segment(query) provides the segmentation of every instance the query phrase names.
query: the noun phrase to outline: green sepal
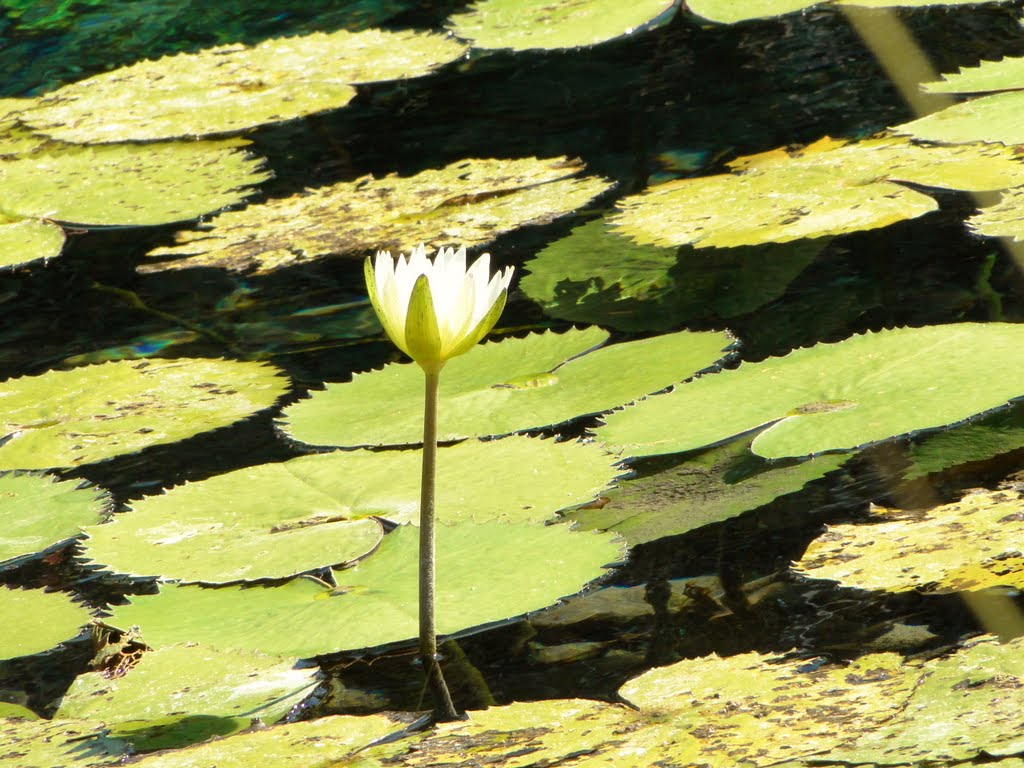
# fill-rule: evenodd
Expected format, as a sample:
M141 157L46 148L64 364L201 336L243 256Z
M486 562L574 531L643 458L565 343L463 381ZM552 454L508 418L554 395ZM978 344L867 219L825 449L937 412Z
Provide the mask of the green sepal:
M486 315L482 318L468 335L452 349L446 357L451 358L465 353L477 345L494 327L504 308L507 296L507 290L503 290Z
M422 274L417 279L410 297L405 328L405 338L408 349L406 350L412 359L425 369L438 370L444 361L441 355L441 340L428 277Z
M372 258L367 258L364 262L364 277L370 301L381 325L385 333L398 348L407 354L409 353L402 335L396 327L392 318L382 305L375 276L375 268Z

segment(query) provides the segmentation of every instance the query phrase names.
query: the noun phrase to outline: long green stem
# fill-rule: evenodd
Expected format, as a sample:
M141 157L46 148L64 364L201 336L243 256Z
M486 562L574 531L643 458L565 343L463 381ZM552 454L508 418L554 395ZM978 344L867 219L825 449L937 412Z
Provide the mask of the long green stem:
M424 669L435 700L435 719L440 721L457 719L458 715L443 677L438 658L435 617L435 486L437 443L437 400L440 371L425 371L426 384L425 389L424 424L420 517L419 586L419 608L420 654Z

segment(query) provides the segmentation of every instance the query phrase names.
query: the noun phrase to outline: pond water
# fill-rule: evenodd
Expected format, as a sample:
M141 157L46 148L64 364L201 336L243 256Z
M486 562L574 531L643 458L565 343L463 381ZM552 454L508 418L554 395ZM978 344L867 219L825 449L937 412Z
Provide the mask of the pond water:
M274 172L250 203L369 175L410 175L466 158L574 156L618 186L578 212L499 236L486 247L498 265L515 265L520 279L538 252L613 209L616 201L663 181L722 172L735 157L832 138L862 139L915 116L842 11L830 7L732 25L711 25L683 12L661 27L587 49L547 52L477 52L425 78L360 86L349 107L251 131L252 149ZM578 697L613 700L623 682L653 666L714 653L789 651L811 658L848 659L876 649L928 655L983 629L1013 635L1015 596L992 597L986 625L959 595L856 590L797 577L786 569L828 525L866 519L869 503L919 510L954 500L970 487L996 487L1024 471L1024 448L970 453L970 460L905 479L919 437L888 440L848 459L840 469L726 520L638 543L601 584L623 601L615 607L583 607L573 617L544 613L468 636L448 648L452 689L461 707L537 699ZM117 511L161 489L312 452L274 427L282 408L331 383L400 358L373 328L365 300L361 257L326 258L256 276L209 267L141 274L149 249L171 244L178 225L75 229L60 257L0 273L5 320L0 338L0 373L4 379L87 363L145 355L266 360L284 369L295 387L276 408L229 427L57 474L109 489ZM1024 309L1022 268L996 239L972 236L962 224L976 204L963 192L930 190L940 210L890 226L829 238L805 261L722 256L727 250L681 248L670 274L676 285L713 285L695 300L678 293L658 294L649 304L593 304L580 321L577 295L544 305L514 286L495 337L592 324L608 327L617 343L677 330L728 330L739 340L737 359L751 362L885 328L969 322L1020 322ZM173 3L50 3L51 18L8 2L0 64L7 97L31 96L135 60L231 42L253 43L281 35L334 30L354 13L379 13L391 5L325 1L287 12L260 4L222 3L207 21L171 11ZM891 18L913 36L939 73L1024 51L1019 2L995 6L900 10ZM331 681L298 716L418 708L422 685L410 668L411 648L389 648L385 653L327 656L321 662ZM84 637L51 654L0 663L0 694L47 715L72 680L87 669L95 649ZM74 545L0 573L6 585L66 589L100 609L153 587L115 579L77 561ZM383 15L386 28L439 29L461 3L433 2ZM632 461L629 468L642 477L666 477L693 453ZM663 501L687 498L699 510L702 486L679 482L662 487ZM981 423L1003 432L1019 429L1024 410L1019 404ZM590 416L541 433L576 438L600 422ZM731 313L723 308L757 287L764 296ZM711 466L707 485L736 482ZM776 466L749 455L750 475ZM897 638L892 628L918 628Z

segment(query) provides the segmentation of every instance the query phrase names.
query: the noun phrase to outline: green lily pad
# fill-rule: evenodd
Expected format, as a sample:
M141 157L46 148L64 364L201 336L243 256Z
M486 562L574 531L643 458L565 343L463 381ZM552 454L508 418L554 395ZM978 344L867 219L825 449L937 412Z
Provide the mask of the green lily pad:
M681 461L677 459L642 469L639 477L620 481L619 488L604 494L609 502L599 509L579 509L568 514L580 530L609 530L623 536L631 546L663 537L681 534L738 516L788 494L797 492L806 484L838 468L848 458L842 454L821 456L799 463L780 466L750 455L748 441L739 440Z
M975 93L1024 89L1024 57L1007 57L997 61L983 61L976 67L964 67L954 74L944 74L941 81L923 84L923 89L930 93Z
M63 248L65 237L64 230L53 222L33 219L7 220L0 216L0 267L14 267L40 259L52 258L59 255Z
M274 587L225 587L216 589L162 584L159 595L134 597L129 605L115 607L111 622L119 626L139 625L146 642L156 646L197 641L221 648L253 649L272 654L306 657L404 642L418 636L418 529L407 524L386 535L378 550L355 567L336 573L336 589L305 577ZM607 534L575 533L563 525L545 526L494 521L480 524L465 522L453 526L439 525L437 533L437 632L451 636L539 609L577 591L604 573L604 567L622 557L622 545Z
M260 168L260 161L240 149L249 143L234 139L219 141L198 141L135 145L118 144L99 146L49 145L27 154L0 158L0 206L7 215L80 224L126 226L153 225L189 220L240 202L252 192L252 187L270 176Z
M1024 556L1019 549L1024 526L1024 496L1017 491L977 491L956 502L921 512L907 513L895 509L873 508L874 523L832 526L809 546L802 559L794 567L797 572L810 577L837 581L846 587L898 591L926 589L931 592L978 590L996 586L1024 587Z
M1024 144L1024 91L1012 91L984 96L956 104L918 119L892 127L894 132L922 140L955 144L974 142L1000 142L1007 145Z
M749 312L780 296L792 280L817 256L826 240L800 241L790 244L771 244L721 251L711 255L704 251L641 245L607 230L604 220L595 220L574 229L568 236L546 247L523 267L529 272L520 279L519 288L553 317L585 323L598 323L629 331L669 329L693 318L711 315L727 318Z
M823 0L687 0L686 6L689 11L705 19L721 23L730 24L760 18L774 17L797 11L820 3Z
M26 590L0 587L0 624L6 628L0 637L0 659L16 658L41 653L77 636L82 627L90 621L91 615L86 607L74 601L66 593L30 589Z
M38 720L39 716L32 710L19 704L0 701L0 720L7 719Z
M353 33L344 30L268 40L252 47L234 44L137 63L67 85L39 99L38 106L20 115L30 126L59 140L89 144L202 136L242 131L263 124L276 123L344 106L356 95L352 83L384 81L423 75L462 56L466 46L450 37L410 30L395 32L372 29Z
M826 753L837 745L878 727L899 712L916 684L919 673L895 653L870 654L845 665L825 666L804 660L748 652L727 658L709 657L690 659L646 672L622 686L618 695L644 712L655 713L684 739L698 739L700 760L691 761L714 768L734 768L738 765L774 765L778 761ZM671 740L647 760L671 756Z
M87 768L94 766L121 765L125 755L130 752L130 746L126 742L108 737L103 723L66 720L36 720L32 721L0 719L0 741L4 746L3 758L14 768L49 768L62 767Z
M822 237L881 227L938 209L934 199L895 182L972 191L995 190L1024 184L1024 164L1011 148L988 145L920 146L903 139L883 138L850 143L825 138L797 152L777 150L738 159L729 164L734 173L678 180L653 187L619 202L620 213L611 220L618 230L640 243L663 246L728 247Z
M1016 407L1007 412L1000 412L976 422L958 426L950 430L932 434L910 446L908 452L911 466L901 475L906 480L914 479L970 462L986 460L999 455L1024 448L1024 408Z
M422 242L430 249L449 245L482 246L506 232L528 225L547 224L577 209L614 186L604 178L580 176L583 164L563 157L550 158L490 159L461 160L440 169L428 169L410 177L361 178L221 214L202 230L179 232L174 246L152 249L147 255L172 259L139 267L143 273L205 265L262 273L331 255L364 256L367 251L386 249L407 253Z
M992 237L1002 237L1011 238L1017 242L1024 241L1024 188L1018 188L1004 191L998 203L982 208L980 212L967 220L968 228L977 234Z
M879 764L939 765L987 755L998 757L1017 754L1024 750L1024 738L1019 727L1024 706L1024 643L1019 639L1002 644L988 636L972 642L954 654L929 665L906 705L894 718L859 736L852 744L840 746L828 755L829 761L843 764L873 761ZM992 765L1004 766L1003 761Z
M195 643L162 648L144 653L136 665L120 678L93 671L77 677L61 701L56 718L100 719L108 724L112 736L130 741L138 749L147 750L187 744L247 728L255 717L268 724L277 721L310 693L317 680L317 668L295 668L293 661L243 652L214 650Z
M133 504L134 511L117 515L110 523L86 528L85 557L119 573L212 583L285 577L355 560L370 553L381 542L382 530L375 516L398 524L418 521L422 452L417 451L357 451L303 456L286 462L250 467L175 488L161 495L147 497ZM469 441L439 450L437 477L437 517L442 522L498 519L539 522L550 519L557 510L589 501L610 484L618 472L611 457L597 445L514 437L489 442ZM495 483L496 468L480 473L479 467L500 468L530 466L532 471L517 474L515 483Z
M550 332L481 345L447 363L440 378L438 440L445 441L473 436L502 435L564 422L577 417L608 410L685 379L719 360L731 338L723 332L682 332L594 349L608 339L608 333L594 327L584 330L571 330L559 335ZM423 373L416 364L390 364L378 371L355 375L351 383L332 384L284 410L281 426L287 435L311 445L398 445L418 443L422 439Z
M139 768L253 768L257 766L281 766L290 764L306 766L332 766L353 765L350 760L357 758L357 753L370 744L400 729L403 725L389 719L384 715L359 716L331 716L305 721L277 725L187 747L144 756L132 763ZM358 761L357 765L367 768L371 765ZM401 744L406 747L410 740L401 740Z
M829 0L687 0L687 7L691 12L712 21L730 24L754 19L780 16L817 5L825 5ZM891 7L908 7L949 6L967 4L978 4L980 0L835 0L835 5L847 5L884 8ZM1010 2L1010 0L987 0L991 2Z
M824 451L850 449L898 435L943 426L995 408L1024 395L1024 326L1003 323L963 324L887 330L855 336L834 344L823 344L702 378L604 417L607 425L596 430L597 437L631 456L691 451L755 429L764 428L752 442L752 452L768 458L808 455Z
M0 468L33 469L76 466L136 451L152 445L172 442L236 422L270 406L287 390L288 384L277 369L264 363L180 358L112 362L12 379L0 383L0 429L6 439L0 447Z
M642 29L665 23L674 15L677 7L675 0L640 0L628 3L610 0L479 0L467 12L451 16L447 25L458 37L472 41L475 48L524 50L576 48L595 45L617 38L632 35Z
M106 492L90 487L82 487L77 481L58 481L55 477L42 475L2 473L0 477L0 567L16 563L67 542L81 534L80 526L100 522L110 503Z

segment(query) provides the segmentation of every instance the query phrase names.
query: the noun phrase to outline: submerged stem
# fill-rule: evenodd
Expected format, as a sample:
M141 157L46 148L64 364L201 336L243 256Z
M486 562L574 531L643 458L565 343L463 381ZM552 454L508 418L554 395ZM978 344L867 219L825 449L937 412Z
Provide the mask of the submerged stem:
M440 371L425 371L425 395L420 514L419 587L419 609L420 655L435 702L435 719L440 721L457 719L458 715L443 677L438 658L435 618L435 486L437 439L437 400Z

